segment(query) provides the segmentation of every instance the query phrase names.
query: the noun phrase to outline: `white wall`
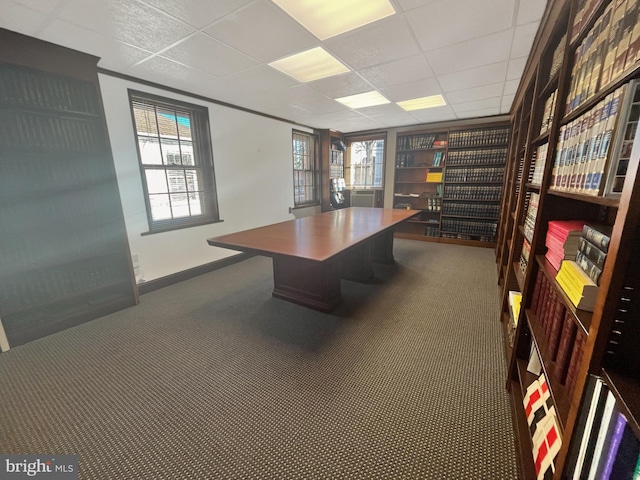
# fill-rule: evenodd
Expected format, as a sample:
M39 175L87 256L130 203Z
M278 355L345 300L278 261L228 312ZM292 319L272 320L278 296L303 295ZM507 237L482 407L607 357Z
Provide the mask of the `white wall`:
M207 245L206 238L292 219L289 210L293 205L292 144L292 129L294 125L158 89L106 75L100 74L99 79L130 247L133 256L137 255L141 274L146 281L161 277L236 254L232 251ZM208 107L209 112L220 217L224 222L143 236L149 230L128 97L129 88Z

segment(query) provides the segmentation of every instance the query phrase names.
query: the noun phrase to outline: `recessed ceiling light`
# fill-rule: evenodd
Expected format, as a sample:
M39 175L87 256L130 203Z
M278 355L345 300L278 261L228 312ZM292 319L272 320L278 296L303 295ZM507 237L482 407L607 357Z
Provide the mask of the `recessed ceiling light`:
M337 101L353 109L355 109L378 105L391 103L389 100L376 91L371 91L363 93L335 99Z
M439 94L435 95L429 96L398 102L396 103L406 111L410 111L414 110L430 108L442 106L446 105L444 98Z
M321 47L318 47L269 63L270 66L302 82L308 82L350 71L347 67L327 52Z
M272 0L292 17L321 40L329 38L386 17L396 13L389 0Z

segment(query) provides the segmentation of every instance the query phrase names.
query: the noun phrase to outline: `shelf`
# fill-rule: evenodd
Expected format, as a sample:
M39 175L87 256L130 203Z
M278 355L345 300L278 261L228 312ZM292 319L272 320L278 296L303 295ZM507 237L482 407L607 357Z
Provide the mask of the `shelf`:
M538 94L538 99L542 100L546 100L551 94L558 86L558 82L560 75L560 68L554 75L540 91L539 96Z
M504 167L506 163L502 162L494 162L492 163L455 163L453 164L449 163L446 165L449 169L464 168L473 168L478 167L476 168L489 167Z
M479 149L498 148L507 148L509 144L501 143L499 144L485 144L473 145L457 146L453 146L449 145L448 150L475 150Z
M442 217L453 218L460 218L465 219L478 220L497 221L498 219L494 217L481 217L475 216L477 217L465 215L453 215L443 214Z
M451 181L445 180L445 182L443 183L449 184L453 184L474 185L501 185L505 182L501 181L492 181L482 182L474 181L476 182L470 181Z
M594 8L589 17L586 21L581 22L580 29L578 33L575 38L571 38L569 47L571 51L577 48L587 35L587 34L593 27L597 18L601 16L607 4L611 2L608 1L600 0L599 4ZM572 34L573 26L571 23L569 26L569 34Z
M594 196L590 195L580 194L556 190L549 189L547 193L551 195L567 198L580 201L604 206L617 208L619 206L620 200L619 198L611 197Z
M541 188L541 184L527 183L526 182L525 187L529 189L538 191L539 192Z
M419 224L428 226L430 225L437 226L441 223L436 221L416 220L407 220L408 225L409 224ZM437 212L428 212L431 213L439 213Z
M400 149L396 150L396 153L411 153L429 151L439 151L446 150L448 146L444 145L446 146L436 146L427 148L411 149ZM405 136L407 135L403 135L401 136Z
M524 283L524 276L519 263L518 261L512 263L512 267L518 286L518 290L522 292L523 291Z
M538 146L548 141L550 131L548 129L547 131L541 134L532 141L531 144L533 146Z

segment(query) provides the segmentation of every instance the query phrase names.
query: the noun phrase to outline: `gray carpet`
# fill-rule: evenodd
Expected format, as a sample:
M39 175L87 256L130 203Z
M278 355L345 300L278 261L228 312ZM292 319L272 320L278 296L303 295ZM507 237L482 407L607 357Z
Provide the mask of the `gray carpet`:
M0 354L0 453L71 453L79 455L81 479L517 479L518 474L508 399L493 250L396 239L396 265L377 268L378 283L342 282L344 302L331 314L322 314L272 297L271 260L260 256L143 296L140 305Z

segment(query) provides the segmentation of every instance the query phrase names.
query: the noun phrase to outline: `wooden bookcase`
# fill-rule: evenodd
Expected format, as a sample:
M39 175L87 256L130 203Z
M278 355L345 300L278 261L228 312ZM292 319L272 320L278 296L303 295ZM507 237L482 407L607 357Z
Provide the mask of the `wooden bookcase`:
M0 203L0 250L3 266L0 276L0 315L10 348L137 303L138 299L119 195L98 85L96 58L4 30L0 30Z
M626 104L634 100L622 97L613 128L613 137L600 168L604 175L597 188L590 188L580 160L587 158L587 149L596 111L625 84L627 93L634 88L632 80L640 77L639 57L615 59L611 74L606 74L608 50L619 48L621 53L636 52L640 41L640 13L635 2L628 4L628 17L620 34L611 33L613 10L626 2L602 0L553 0L548 4L512 108L511 134L496 249L497 271L502 294L500 320L504 327L505 351L508 362L507 388L511 394L523 479L536 478L531 439L522 402L526 389L537 378L526 370L531 351L538 355L548 383L562 438L562 446L555 460L555 479L567 478L575 453L572 447L579 439L581 412L588 378L592 375L602 378L616 399L616 406L627 419L636 436L640 437L640 374L627 366L638 357L640 315L631 316L620 326L620 300L640 288L639 269L636 252L640 245L640 178L638 172L640 137L637 133L637 121L628 123ZM551 220L581 220L611 226L611 238L593 313L576 309L555 279L557 272L545 257L548 225ZM536 315L537 285L541 281L550 285L547 295L556 296L569 324L585 342L575 351L575 380L565 381L554 359L544 321ZM522 303L516 326L510 319L509 291L522 292ZM575 154L568 150L567 130L576 132ZM622 137L626 139L628 157L623 159ZM622 179L613 179L623 169ZM635 309L640 299L633 297ZM636 49L628 48L636 40ZM566 182L561 184L564 171Z
M504 168L507 152L509 125L497 122L470 126L458 125L432 130L423 130L398 133L395 163L394 192L394 208L405 208L421 210L421 214L414 220L406 222L397 232L398 237L492 247L496 245L497 227L503 186Z

